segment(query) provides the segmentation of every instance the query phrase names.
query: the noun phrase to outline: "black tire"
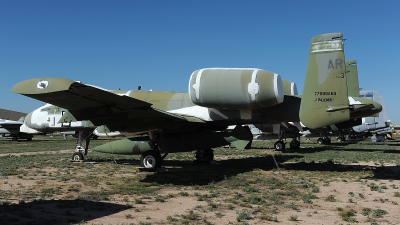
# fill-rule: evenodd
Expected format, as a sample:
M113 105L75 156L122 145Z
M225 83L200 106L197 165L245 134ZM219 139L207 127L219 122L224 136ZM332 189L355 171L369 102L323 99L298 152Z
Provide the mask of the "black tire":
M337 140L339 142L344 142L346 140L342 137L338 137Z
M290 148L293 149L299 149L300 147L300 142L296 140L292 140L290 143Z
M82 153L80 152L75 152L72 156L71 160L74 161L79 161L84 159L84 157Z
M141 157L140 162L141 166L145 168L151 169L152 168L161 168L162 164L162 160L161 156L158 152L151 150L144 152Z
M324 143L324 139L322 138L318 138L317 143L319 144L323 144Z
M214 154L212 149L201 149L203 150L198 150L197 149L196 154L195 156L197 161L202 162L209 162L213 160L214 158Z
M278 141L274 143L274 148L277 150L285 150L285 143L282 141Z
M325 137L324 139L324 143L329 144L331 143L331 139L329 137Z

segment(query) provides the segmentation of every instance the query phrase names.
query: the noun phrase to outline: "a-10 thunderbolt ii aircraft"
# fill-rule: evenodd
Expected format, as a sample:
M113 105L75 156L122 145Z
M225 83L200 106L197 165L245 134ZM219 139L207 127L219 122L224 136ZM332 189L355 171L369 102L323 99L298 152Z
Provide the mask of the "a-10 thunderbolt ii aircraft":
M21 126L20 131L31 135L38 134L58 132L65 134L71 134L75 137L77 137L77 141L76 148L78 152L82 150L86 152L89 150L87 148L91 137L96 140L99 137L109 137L124 136L118 132L111 132L106 128L102 126L96 126L88 120L78 121L63 121L62 118L66 112L68 115L69 110L47 103L46 104L38 108L31 112L26 115ZM86 140L86 144L84 143Z
M352 127L361 124L362 117L366 115L365 113L359 114L355 110L354 114L349 121L346 121L341 123L333 124L315 129L310 129L304 126L303 127L303 131L300 132L303 136L308 137L319 137L317 141L318 144L329 143L331 142L330 136L336 135L338 141L345 141L345 134L349 132ZM346 60L345 64L346 70L347 87L349 99L349 104L354 105L355 108L357 105L362 100L360 95L359 80L357 65L357 60ZM368 116L373 116L377 112L373 109Z
M23 81L13 86L12 91L26 96L62 107L70 111L63 116L62 121L89 120L96 126L105 125L109 130L127 133L135 136L115 141L94 148L91 150L108 153L133 155L137 154L141 155L140 164L147 168L161 167L164 157L169 153L197 150L196 159L208 161L213 159L213 148L231 144L242 150L253 138L251 132L239 125L230 133L222 132L230 125L289 122L301 120L307 127L315 128L350 120L352 112L374 108L380 112L380 105L367 99L356 107L349 105L348 99L345 74L343 41L341 33L330 33L312 37L305 82L305 86L302 98L283 94L282 80L279 75L262 69L238 68L207 68L194 71L190 77L188 93L169 92L121 91L112 91L62 78L36 78ZM74 153L78 158L83 158L81 151Z
M46 104L27 114L21 127L21 131L28 132L31 134L46 133L60 132L65 134L70 133L74 135L78 138L76 146L77 151L82 151L87 152L88 150L86 147L89 143L91 135L97 127L87 120L81 121L62 121L61 119L65 113L68 113L68 110L51 104L46 103ZM86 144L82 143L86 140ZM92 136L96 138L98 136Z
M386 109L383 96L379 95L378 91L360 91L360 97L368 98L377 102L382 105L383 109L379 114L379 116L374 116L366 117L362 118L362 122L360 125L352 127L352 133L348 136L352 137L360 135L365 136L372 136L371 140L380 142L386 139L387 135L391 136L393 130L391 122L389 119L387 110Z

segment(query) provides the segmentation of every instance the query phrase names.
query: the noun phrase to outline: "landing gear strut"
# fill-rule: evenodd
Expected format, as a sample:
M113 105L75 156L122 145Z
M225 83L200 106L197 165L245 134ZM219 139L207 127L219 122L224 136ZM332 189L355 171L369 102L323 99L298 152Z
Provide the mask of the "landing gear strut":
M84 159L84 155L86 156L88 152L89 142L90 144L90 138L91 134L89 132L85 131L79 131L78 134L78 138L77 143L75 148L75 152L72 157L72 161L79 161ZM83 144L83 142L85 139L87 143Z
M168 155L161 156L159 147L158 146L157 142L160 138L160 133L153 132L149 132L148 134L150 139L149 144L150 145L152 150L149 150L143 153L140 159L140 165L145 168L149 169L156 168L161 168L163 161L163 159Z

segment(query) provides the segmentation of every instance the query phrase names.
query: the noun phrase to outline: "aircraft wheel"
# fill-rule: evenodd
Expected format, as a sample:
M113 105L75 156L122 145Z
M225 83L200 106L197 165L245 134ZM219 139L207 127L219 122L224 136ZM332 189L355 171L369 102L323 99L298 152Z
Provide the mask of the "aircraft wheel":
M75 152L72 156L72 161L79 161L84 159L84 157L82 153L80 152Z
M276 150L284 150L285 148L285 143L283 141L279 140L280 141L275 142L274 147Z
M144 152L141 157L140 162L141 166L145 168L161 168L162 164L162 160L161 156L158 152L151 150Z
M293 149L299 149L300 147L300 142L296 140L292 140L290 143L290 148Z
M19 139L16 137L12 137L12 141L17 141Z
M329 144L331 143L331 139L329 137L325 137L324 139L324 143Z
M196 151L196 155L195 156L197 161L202 162L209 162L213 160L214 158L214 154L212 149L201 149Z
M339 142L344 142L346 140L342 137L338 137L337 140Z
M317 143L319 144L323 144L324 143L324 139L322 138L318 138Z

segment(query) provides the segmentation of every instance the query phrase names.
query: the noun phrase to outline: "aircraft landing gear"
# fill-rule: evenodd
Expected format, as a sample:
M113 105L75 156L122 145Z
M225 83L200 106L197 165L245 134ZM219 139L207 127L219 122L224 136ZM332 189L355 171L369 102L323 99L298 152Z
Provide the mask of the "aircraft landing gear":
M161 133L151 132L148 133L150 139L149 144L150 145L152 150L149 150L143 153L140 159L140 166L149 169L157 168L161 168L163 161L163 159L169 154L167 153L163 156L161 156L159 147L158 146L157 142L160 138Z
M79 161L84 159L84 155L87 155L90 141L90 133L85 131L80 131L79 130L77 143L75 148L75 152L72 157L72 160L75 161ZM86 144L83 144L83 141L86 140Z
M337 136L337 141L340 142L344 142L346 140L344 136L339 136L338 138Z
M300 147L300 142L301 141L297 140L297 138L293 138L293 139L290 143L290 148L293 149L299 149Z
M74 161L79 161L84 159L84 157L82 153L80 152L75 152L72 156L71 160Z
M214 154L212 149L200 149L202 150L197 150L195 156L197 161L200 162L209 162L213 160L214 158Z
M327 144L331 143L331 139L329 137L325 136L326 137L322 137L318 138L317 143L320 144Z
M284 150L285 148L285 144L283 140L279 140L274 143L274 148L277 150Z
M324 143L329 144L331 143L331 139L329 137L325 137L324 139Z
M140 163L142 167L150 169L153 168L161 168L162 164L162 159L163 159L160 154L160 153L154 150L150 150L143 153L140 159Z

